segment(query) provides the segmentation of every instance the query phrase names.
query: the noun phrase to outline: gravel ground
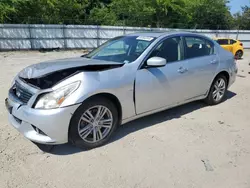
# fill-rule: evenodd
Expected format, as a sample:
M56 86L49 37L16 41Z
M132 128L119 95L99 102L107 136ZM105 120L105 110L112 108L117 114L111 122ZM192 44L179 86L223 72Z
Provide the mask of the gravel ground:
M78 56L83 52L79 51L68 51L66 52L50 52L46 53L34 52L4 52L0 53L0 154L0 188L13 187L35 188L51 187L62 188L66 187L83 188L93 187L99 188L103 187L114 188L141 187L164 188L168 187L187 188L250 188L250 100L250 68L249 63L250 51L246 52L243 60L238 61L239 72L236 83L231 87L226 101L219 105L211 107L205 105L201 102L195 102L134 121L123 126L118 130L114 138L106 146L87 151L80 150L68 144L54 147L50 153L41 151L38 147L26 139L7 123L7 114L4 104L8 89L14 76L25 66L42 61L59 58Z

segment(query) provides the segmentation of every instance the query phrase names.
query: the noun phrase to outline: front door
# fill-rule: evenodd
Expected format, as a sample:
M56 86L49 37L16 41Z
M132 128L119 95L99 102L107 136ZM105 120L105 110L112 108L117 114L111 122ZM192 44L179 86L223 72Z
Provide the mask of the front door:
M137 71L135 82L135 93L136 113L139 114L153 110L172 105L184 100L188 97L188 84L186 84L186 80L188 80L188 65L186 60L184 60L183 40L179 37L174 37L172 38L168 38L158 44L148 58L153 57L161 57L167 59L167 64L163 67L147 67L145 61L145 65L141 67L141 69Z

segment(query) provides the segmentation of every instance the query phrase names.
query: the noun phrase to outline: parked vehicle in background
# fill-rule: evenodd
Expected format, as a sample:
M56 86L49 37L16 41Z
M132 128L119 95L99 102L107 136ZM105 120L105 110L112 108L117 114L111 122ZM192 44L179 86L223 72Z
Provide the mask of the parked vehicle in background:
M234 55L236 59L241 59L244 53L243 43L238 40L223 38L219 38L214 40L219 44L226 50L230 51Z
M222 102L229 87L235 82L237 69L234 57L231 53L224 50L214 41L202 35L182 32L170 32L166 33L139 33L113 38L83 57L58 60L32 65L24 69L16 76L10 89L6 105L9 112L9 122L26 137L35 142L45 144L61 144L69 141L77 146L91 148L99 146L107 142L119 125L147 115L193 101L204 99L209 105L215 105Z

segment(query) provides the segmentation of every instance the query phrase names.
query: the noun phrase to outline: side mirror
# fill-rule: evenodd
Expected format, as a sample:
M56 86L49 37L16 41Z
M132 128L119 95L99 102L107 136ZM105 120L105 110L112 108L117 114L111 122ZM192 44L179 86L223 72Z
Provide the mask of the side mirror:
M147 60L147 66L152 67L161 67L165 66L167 62L166 59L159 57L153 57Z

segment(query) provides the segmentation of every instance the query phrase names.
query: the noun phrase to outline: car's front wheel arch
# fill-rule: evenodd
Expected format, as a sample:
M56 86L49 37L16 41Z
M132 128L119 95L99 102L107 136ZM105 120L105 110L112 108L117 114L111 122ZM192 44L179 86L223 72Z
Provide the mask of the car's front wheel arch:
M93 95L86 99L85 101L87 100L91 100L93 98L101 97L105 98L110 101L115 105L117 110L118 110L118 118L119 124L121 123L122 119L122 107L120 102L118 98L114 95L110 93L100 93Z
M103 95L94 95L85 100L78 108L74 113L71 118L69 126L68 133L69 142L79 147L88 148L92 148L100 146L104 144L108 141L115 130L119 124L118 109L114 103L114 102L109 99ZM82 135L83 132L85 135L85 131L87 136L89 135L88 139ZM101 132L98 139L97 131ZM96 133L96 138L91 138L91 134L93 137ZM94 115L92 110L95 110L96 113ZM100 118L98 117L99 113L100 111ZM101 115L102 114L106 114L105 116Z

